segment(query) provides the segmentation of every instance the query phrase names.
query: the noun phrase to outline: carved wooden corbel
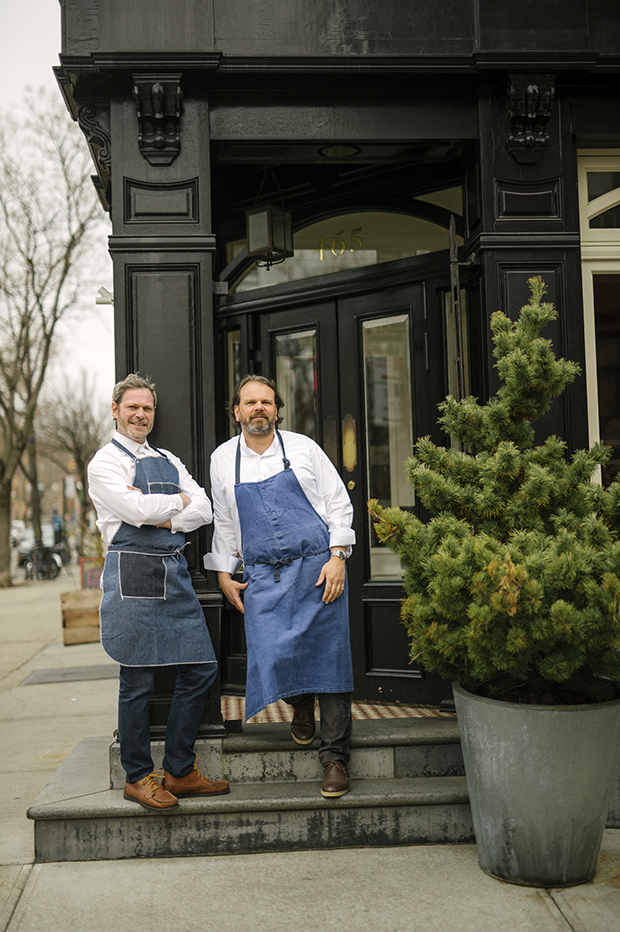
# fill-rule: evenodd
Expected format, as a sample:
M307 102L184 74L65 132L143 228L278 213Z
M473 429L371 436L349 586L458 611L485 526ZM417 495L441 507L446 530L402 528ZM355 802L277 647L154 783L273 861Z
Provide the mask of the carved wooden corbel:
M77 108L77 121L87 140L93 154L100 168L109 175L111 163L111 144L110 111L109 107L102 107L90 103Z
M549 146L549 136L547 132L547 123L552 109L555 93L555 74L510 74L509 105L509 121L507 138L508 150L519 163L534 163L539 161Z
M181 99L180 74L149 74L133 74L133 94L136 105L139 126L138 143L143 156L151 165L168 165L178 156L180 149L180 131Z

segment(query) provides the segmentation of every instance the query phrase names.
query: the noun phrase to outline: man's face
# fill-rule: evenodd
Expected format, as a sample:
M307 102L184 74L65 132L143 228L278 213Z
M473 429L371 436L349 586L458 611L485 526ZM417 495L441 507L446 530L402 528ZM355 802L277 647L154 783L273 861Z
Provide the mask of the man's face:
M155 412L155 408L151 391L147 389L126 389L119 404L112 403L112 413L117 423L117 430L124 436L138 443L143 443L147 436L153 428Z
M277 420L277 411L274 392L270 387L258 382L249 382L240 391L240 403L234 407L234 415L244 431L256 436L262 436L273 433Z

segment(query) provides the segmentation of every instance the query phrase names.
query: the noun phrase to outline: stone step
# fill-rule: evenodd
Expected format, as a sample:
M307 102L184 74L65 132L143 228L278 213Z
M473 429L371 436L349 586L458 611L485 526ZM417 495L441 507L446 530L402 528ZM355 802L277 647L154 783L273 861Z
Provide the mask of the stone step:
M463 775L464 771L456 718L419 718L415 719L366 720L354 721L349 772L351 779L380 779ZM199 739L194 747L200 756L199 768L212 779L227 778L231 784L249 783L315 781L322 779L322 769L318 760L319 736L310 746L300 747L293 742L288 723L249 724L241 734L230 735L223 739ZM110 746L110 772L112 789L122 789L126 778L121 766L118 742ZM155 740L152 744L153 759L156 769L162 768L163 742Z
M86 738L78 744L27 813L35 822L35 858L41 862L225 854L333 847L472 842L473 832L456 722L453 718L355 722L350 766L351 792L338 799L323 799L320 794L321 775L315 745L302 749L292 744L288 725L248 726L244 734L196 744L203 757L199 765L212 777L227 776L231 781L231 794L211 799L186 799L168 813L151 812L123 798L124 775L119 772L118 749L110 738ZM620 768L608 812L608 827L620 826ZM164 753L160 742L153 743L154 758Z
M27 813L35 822L35 855L38 862L208 855L336 847L470 842L473 836L465 777L459 776L394 777L377 779L352 779L350 793L334 800L320 797L320 781L246 782L233 785L229 795L208 799L183 799L175 809L165 813L149 811L123 798L121 789L111 789L107 773L110 739L91 739L81 741Z

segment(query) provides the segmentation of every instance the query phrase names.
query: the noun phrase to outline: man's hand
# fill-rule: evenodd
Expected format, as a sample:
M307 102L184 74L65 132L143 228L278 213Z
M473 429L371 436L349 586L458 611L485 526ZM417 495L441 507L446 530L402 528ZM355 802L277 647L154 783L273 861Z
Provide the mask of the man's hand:
M240 583L233 579L230 573L218 572L218 580L221 590L233 607L244 613L244 606L241 597L241 592L247 587L248 583Z
M330 603L340 597L344 590L346 573L345 561L338 558L330 558L323 566L318 580L315 586L319 586L325 581L325 589L322 600L326 604Z

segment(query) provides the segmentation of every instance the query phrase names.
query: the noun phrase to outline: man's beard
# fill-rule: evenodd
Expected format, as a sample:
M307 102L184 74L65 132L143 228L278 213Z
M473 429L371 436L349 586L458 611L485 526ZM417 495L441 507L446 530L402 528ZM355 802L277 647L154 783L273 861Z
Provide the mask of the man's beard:
M275 425L275 421L270 421L267 417L262 424L256 423L255 421L260 419L249 419L242 424L242 428L250 434L256 436L264 436L273 432Z

